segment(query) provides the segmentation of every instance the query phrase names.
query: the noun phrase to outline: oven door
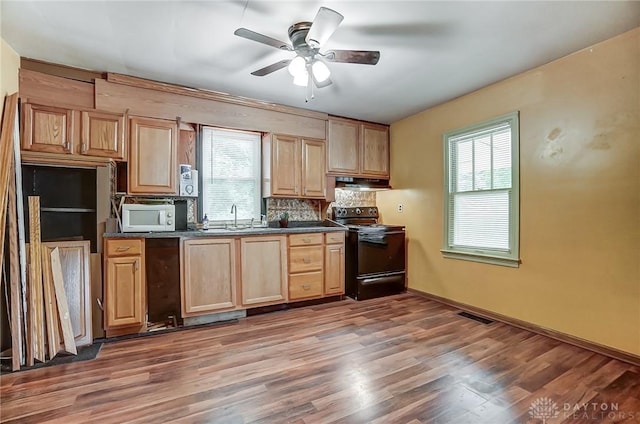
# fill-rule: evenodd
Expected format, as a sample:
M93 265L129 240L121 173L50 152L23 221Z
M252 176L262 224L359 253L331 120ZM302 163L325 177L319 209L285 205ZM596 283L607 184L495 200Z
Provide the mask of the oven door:
M379 274L405 271L405 231L369 230L360 230L358 233L358 265L357 276L373 274Z

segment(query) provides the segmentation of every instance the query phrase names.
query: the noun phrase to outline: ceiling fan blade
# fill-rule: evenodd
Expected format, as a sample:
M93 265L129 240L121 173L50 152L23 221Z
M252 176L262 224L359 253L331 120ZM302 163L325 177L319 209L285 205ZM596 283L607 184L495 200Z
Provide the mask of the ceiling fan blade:
M331 9L321 6L305 38L306 43L313 48L317 48L325 43L335 31L344 18L341 14Z
M234 33L235 35L254 41L268 45L282 50L293 51L293 48L287 43L264 35L250 30L245 28L238 28Z
M374 65L378 63L380 56L380 52L378 51L343 50L330 50L323 55L324 59L331 62L352 63Z
M251 73L252 75L257 76L264 76L287 66L292 61L289 59L285 60L282 60L265 67L257 70Z

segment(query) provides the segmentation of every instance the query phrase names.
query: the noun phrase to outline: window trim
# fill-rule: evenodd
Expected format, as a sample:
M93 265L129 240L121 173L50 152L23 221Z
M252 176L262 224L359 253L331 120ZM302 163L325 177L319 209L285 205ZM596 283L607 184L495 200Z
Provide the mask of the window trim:
M519 143L519 111L510 113L454 130L443 133L443 152L444 170L443 193L443 232L441 252L444 258L457 259L518 268L521 262L519 248L519 215L520 209L519 188ZM502 253L496 250L452 247L450 243L450 201L451 195L449 191L450 181L450 157L449 140L454 137L469 133L483 130L509 121L511 132L511 162L512 176L509 217L509 239L510 251Z

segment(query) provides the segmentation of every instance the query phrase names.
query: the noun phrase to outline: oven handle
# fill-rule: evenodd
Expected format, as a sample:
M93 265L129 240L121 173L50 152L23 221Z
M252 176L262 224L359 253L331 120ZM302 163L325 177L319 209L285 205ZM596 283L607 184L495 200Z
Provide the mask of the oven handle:
M375 244L381 245L385 245L389 244L386 241L386 236L382 235L377 235L375 236L362 236L359 240L359 242Z
M374 244L387 245L387 237L395 235L402 235L406 234L402 231L389 231L391 232L375 233L361 233L359 238L359 242L370 243Z

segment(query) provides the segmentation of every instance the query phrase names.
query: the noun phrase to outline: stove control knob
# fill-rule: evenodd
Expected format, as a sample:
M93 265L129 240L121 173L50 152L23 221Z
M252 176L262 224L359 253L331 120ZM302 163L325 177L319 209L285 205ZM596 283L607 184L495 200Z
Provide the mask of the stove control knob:
M356 208L355 211L356 215L361 215L362 211L360 208Z
M377 216L377 212L375 208L370 208L368 211L370 216L375 216L373 217Z

